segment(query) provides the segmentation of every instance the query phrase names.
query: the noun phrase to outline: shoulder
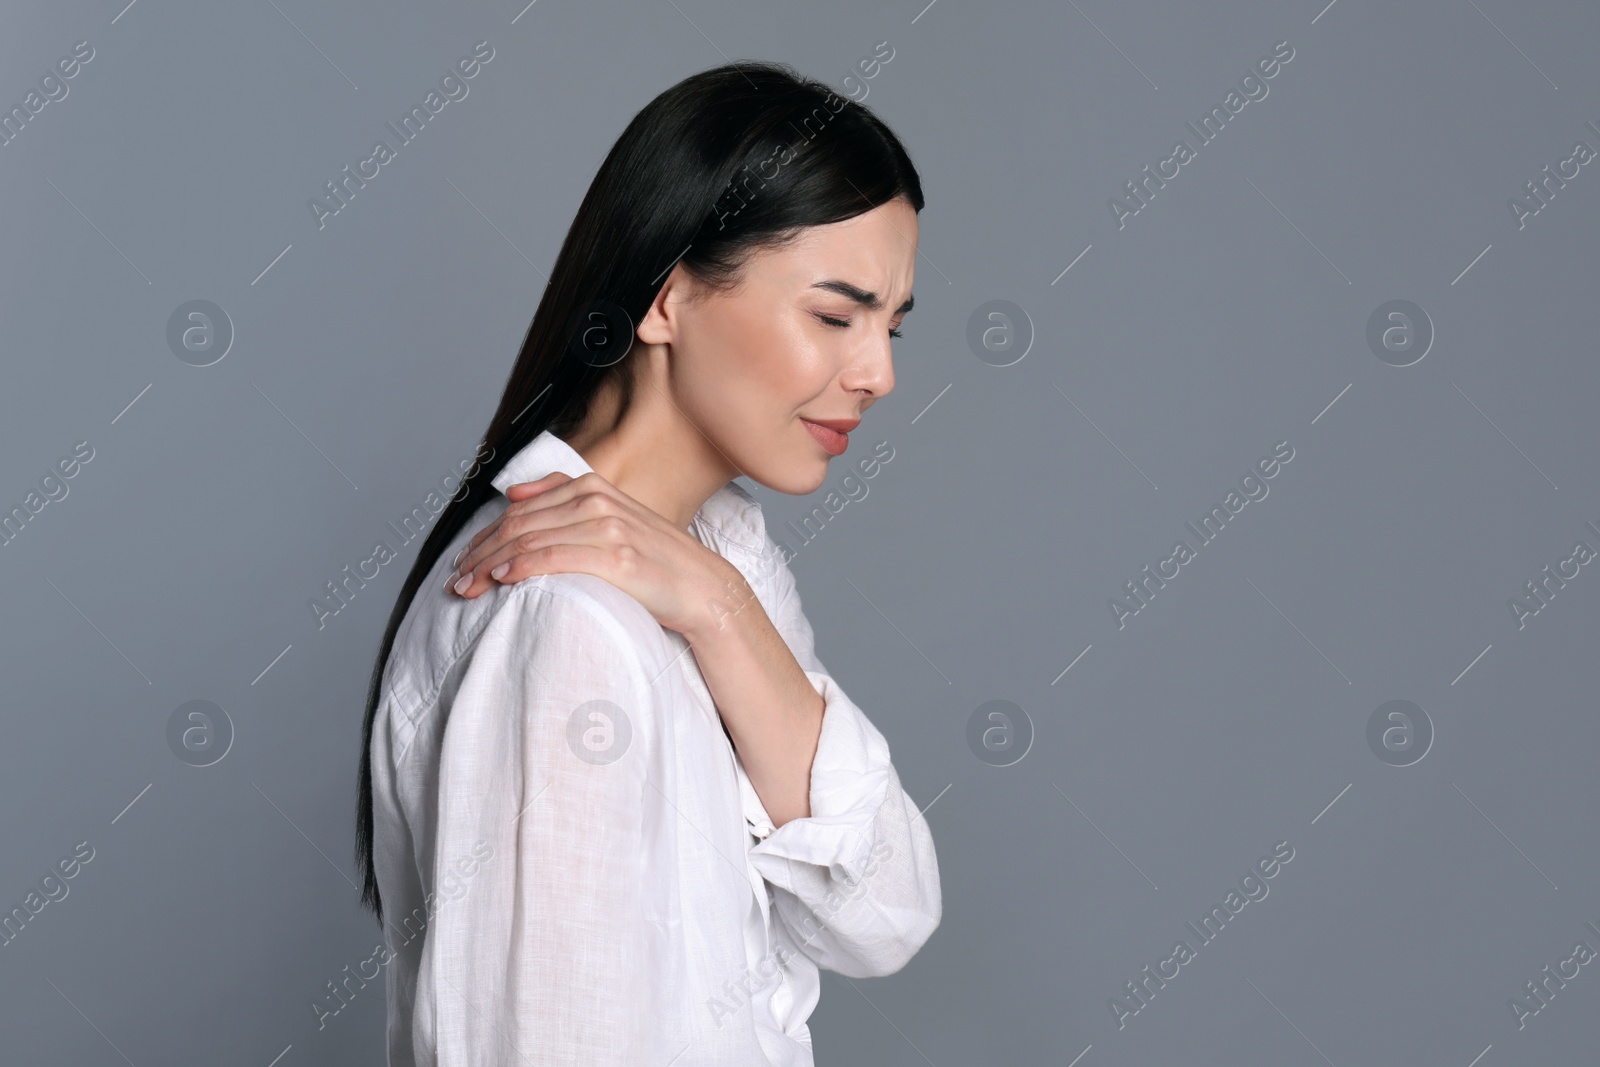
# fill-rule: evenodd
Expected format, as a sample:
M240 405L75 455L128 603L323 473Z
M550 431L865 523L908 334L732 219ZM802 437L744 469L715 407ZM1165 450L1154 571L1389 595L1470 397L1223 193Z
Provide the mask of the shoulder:
M630 675L640 672L652 678L671 657L663 630L643 605L624 591L597 576L579 572L547 574L509 585L495 585L475 599L465 599L442 588L455 556L488 516L492 501L442 551L412 599L391 650L385 670L386 685L424 695L437 692L449 674L466 660L506 656L528 665L531 656L596 655Z
M494 587L481 596L483 616L475 644L510 644L513 651L529 658L552 659L565 668L584 660L596 667L609 667L647 678L666 658L663 628L635 598L600 577L582 572L544 574L507 586Z
M571 626L612 637L618 646L633 647L641 644L640 638L660 627L639 602L621 589L594 575L580 572L546 574L492 589L478 599L495 598L485 609L495 621L519 626L536 625Z

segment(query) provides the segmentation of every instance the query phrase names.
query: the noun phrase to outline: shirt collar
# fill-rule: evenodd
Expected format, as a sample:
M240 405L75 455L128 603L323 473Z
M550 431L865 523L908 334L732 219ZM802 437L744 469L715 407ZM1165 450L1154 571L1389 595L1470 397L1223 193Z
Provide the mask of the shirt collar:
M513 456L491 480L491 484L503 494L513 484L532 481L559 470L573 478L592 471L592 467L565 441L546 429Z
M759 503L731 479L712 494L696 514L695 521L706 526L724 541L758 554L762 552L766 538L764 520ZM594 470L570 444L546 429L514 455L490 482L503 495L512 484L533 481L557 470L574 478Z

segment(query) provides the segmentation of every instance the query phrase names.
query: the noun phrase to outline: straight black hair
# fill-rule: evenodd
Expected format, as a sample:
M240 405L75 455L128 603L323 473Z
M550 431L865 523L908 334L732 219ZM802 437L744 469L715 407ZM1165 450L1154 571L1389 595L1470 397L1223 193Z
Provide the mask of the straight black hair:
M371 740L387 662L406 611L438 556L483 504L498 492L490 483L507 461L547 428L563 439L584 423L596 393L608 378L616 378L622 399L618 419L631 400L633 327L647 311L672 265L679 264L710 289L723 292L737 285L750 253L790 241L805 228L852 218L899 197L921 212L924 203L919 177L902 143L871 110L780 63L748 62L720 66L687 77L663 92L634 116L597 171L565 238L479 451L489 457L468 474L427 535L396 599L370 678L363 723L355 850L362 881L362 903L384 921L373 859Z

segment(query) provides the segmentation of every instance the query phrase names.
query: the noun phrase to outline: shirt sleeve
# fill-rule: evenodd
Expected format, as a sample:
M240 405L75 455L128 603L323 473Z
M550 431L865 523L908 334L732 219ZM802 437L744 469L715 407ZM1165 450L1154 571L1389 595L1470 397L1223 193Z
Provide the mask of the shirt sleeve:
M661 798L651 786L661 751L643 672L628 629L584 593L582 581L520 583L507 588L474 649L452 702L442 741L437 830L431 862L436 899L419 975L417 1028L429 1029L439 1064L602 1065L666 1064L674 1053L661 1020L672 1017L662 991L671 987L659 882ZM468 878L457 859L479 855Z
M810 779L810 815L775 828L737 756L735 762L747 827L756 840L749 859L772 888L775 910L798 949L820 967L853 977L885 976L902 968L938 927L942 909L940 881L932 838L926 821L901 785L885 739L815 656L813 629L803 613L794 578L769 538L774 594L772 620L823 701L824 714Z

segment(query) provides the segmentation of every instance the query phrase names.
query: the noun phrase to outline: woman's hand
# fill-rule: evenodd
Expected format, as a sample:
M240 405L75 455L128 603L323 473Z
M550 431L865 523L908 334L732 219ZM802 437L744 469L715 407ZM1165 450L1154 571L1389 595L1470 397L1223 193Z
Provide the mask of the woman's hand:
M512 502L504 512L471 539L445 589L472 599L496 583L509 584L546 573L583 572L599 576L637 599L661 625L692 638L695 634L721 628L723 620L755 597L741 573L727 560L608 482L596 472L586 472L576 479L558 470L536 481L509 485L506 495Z

